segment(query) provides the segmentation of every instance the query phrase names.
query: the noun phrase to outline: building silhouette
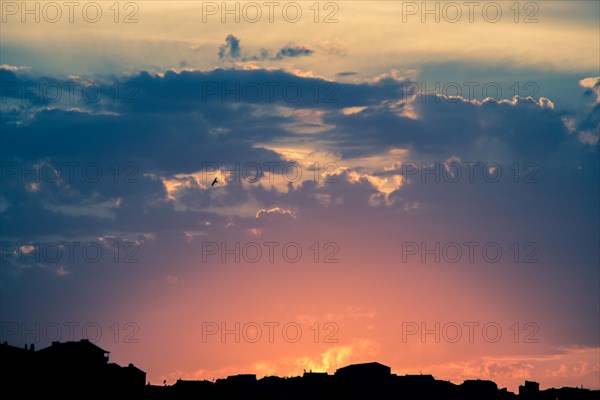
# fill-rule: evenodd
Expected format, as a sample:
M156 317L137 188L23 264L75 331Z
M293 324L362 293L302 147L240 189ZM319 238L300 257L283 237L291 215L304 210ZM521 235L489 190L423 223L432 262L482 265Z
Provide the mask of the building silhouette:
M360 399L475 400L587 400L598 399L599 391L572 388L552 389L540 391L538 383L527 381L519 389L519 395L509 392L506 388L499 389L497 384L488 380L467 380L459 385L447 381L437 380L431 375L406 375L400 376L391 373L391 367L375 362L355 364L340 368L332 375L325 372L304 372L303 376L287 377L268 376L257 380L255 375L236 375L221 379L217 379L215 383L208 381L177 381L173 386L157 386L147 385L147 399L225 399L229 398L260 399L287 399L291 400L310 399L322 400L341 399L349 400Z
M400 376L391 373L391 367L375 362L361 364L355 364L340 368L332 375L325 372L305 371L302 376L292 377L285 377L270 376L259 379L254 375L236 375L221 379L217 379L215 383L208 381L178 381L172 386L157 386L147 385L146 398L152 400L165 399L222 399L233 398L256 399L287 399L291 400L308 399L324 400L339 399L351 400L358 399L404 399L435 400L516 400L520 399L553 400L588 400L597 399L600 391L568 388L540 391L538 383L526 381L518 396L504 388L499 389L496 383L488 380L467 380L459 385L446 381L437 380L431 375L406 375Z
M523 399L530 400L538 399L540 394L539 383L530 381L525 381L524 385L519 385L519 397Z
M0 347L0 357L2 365L0 381L0 391L5 394L18 393L20 398L34 398L41 395L47 396L55 394L64 399L79 399L92 396L103 398L127 396L131 398L140 398L144 397L146 373L130 363L126 368L109 362L109 352L84 339L77 342L53 342L51 346L35 351L33 345L22 349L3 343Z
M355 364L340 368L335 372L335 376L344 379L352 380L353 379L373 381L385 381L391 377L391 368L377 362L370 362L372 363Z
M376 362L349 365L338 369L333 375L323 372L305 371L302 376L288 377L267 376L259 379L253 374L240 374L218 379L214 382L203 380L178 380L172 385L152 385L146 382L146 373L131 364L125 367L109 362L109 352L86 340L75 342L53 342L51 346L36 351L32 345L21 348L5 344L0 345L0 395L4 398L35 398L43 396L52 398L71 399L93 398L98 399L137 399L156 400L227 399L232 398L255 399L284 399L291 400L310 399L321 400L342 399L346 400L365 399L476 400L597 400L600 392L579 388L568 388L540 390L538 382L527 381L519 387L519 393L515 394L505 389L499 389L496 383L488 380L467 380L460 384L435 379L432 375L397 375L392 373L390 367Z

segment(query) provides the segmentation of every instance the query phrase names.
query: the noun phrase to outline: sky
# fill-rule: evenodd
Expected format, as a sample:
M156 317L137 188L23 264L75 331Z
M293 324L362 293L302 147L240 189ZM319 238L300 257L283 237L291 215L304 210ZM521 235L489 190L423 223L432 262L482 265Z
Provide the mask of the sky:
M599 249L600 3L596 1L444 2L360 1L232 2L164 1L0 2L0 107L0 338L17 346L87 338L111 352L111 361L139 366L153 385L184 379L213 379L241 373L294 376L310 370L330 372L352 363L379 361L400 375L424 373L459 384L466 379L489 379L515 392L525 379L540 382L542 388L576 386L600 389L600 262Z

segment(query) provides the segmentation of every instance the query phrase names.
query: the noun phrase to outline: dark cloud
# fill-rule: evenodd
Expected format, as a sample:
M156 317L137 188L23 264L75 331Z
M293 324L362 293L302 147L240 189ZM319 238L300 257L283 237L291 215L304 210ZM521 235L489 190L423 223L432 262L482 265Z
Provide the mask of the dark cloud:
M343 77L346 76L353 76L358 74L357 72L353 71L343 71L345 72L340 72L335 75L338 76Z
M585 194L590 182L597 182L598 148L581 142L577 134L565 129L564 114L544 104L516 100L481 103L446 99L430 94L412 99L405 93L408 82L388 77L357 84L339 83L294 75L280 70L252 70L218 69L211 71L168 71L159 76L143 72L135 76L114 78L121 85L135 86L135 101L110 101L88 104L82 101L78 109L42 106L32 98L25 98L18 109L2 114L2 162L32 167L35 163L78 163L77 174L85 163L98 163L105 174L99 182L42 182L34 189L15 179L3 180L3 232L16 237L27 235L29 226L39 225L39 234L93 235L105 231L164 232L209 229L230 219L247 228L264 227L264 223L285 224L285 220L258 221L252 216L229 216L221 210L245 207L290 209L298 216L294 223L336 221L340 215L355 215L354 219L375 217L421 218L418 208L409 216L404 210L415 204L427 204L429 212L450 225L459 217L469 221L469 212L502 224L505 220L485 215L484 207L506 207L506 201L515 195L533 207L540 197L508 187L498 192L476 186L406 185L384 195L366 175L386 180L402 173L401 167L391 165L399 160L388 152L394 149L407 149L403 162L441 162L455 156L464 162L492 160L503 163L507 175L513 162L536 162L546 180L563 183L543 187L552 202L536 207L551 216L556 206L567 207L568 199L559 195L567 184L571 193L580 193L579 201L592 201L597 191ZM384 166L355 165L351 172L365 174L358 181L349 171L341 173L337 184L321 186L309 180L284 191L242 181L209 191L197 184L189 174L203 170L207 164L285 162L281 155L262 146L281 142L283 147L313 143L313 147L348 161L376 156L390 159ZM306 94L296 101L289 101L278 91L253 103L231 95L223 97L219 90L256 86L266 88L275 83L277 88L293 83ZM290 129L307 110L321 116L324 128L308 135ZM314 101L314 86L335 88L338 102ZM4 78L34 86L37 78L30 74L2 71ZM122 179L126 165L135 166L135 183L114 182L115 164ZM178 200L167 200L167 190L161 179L170 179L180 185L170 193ZM578 216L565 219L565 228L574 228L571 221L583 222ZM460 198L472 199L467 215ZM368 208L374 195L382 205ZM598 120L588 120L582 127L588 130ZM96 211L81 215L82 206ZM292 112L275 112L275 105ZM213 221L211 228L202 225L203 221ZM309 120L310 127L321 126Z
M229 34L225 39L225 43L219 47L219 52L218 54L220 59L230 59L237 60L240 56L240 39L231 34Z
M310 55L314 53L314 51L306 47L302 46L294 46L288 45L279 50L276 54L275 59L281 59L302 56L306 56Z
M303 56L311 56L315 51L305 46L295 46L291 44L283 47L276 52L274 56L270 56L270 50L262 48L257 54L243 54L241 50L240 39L230 33L225 39L225 43L219 47L218 55L220 60L239 61L253 61L276 60L282 60L286 58L293 58Z

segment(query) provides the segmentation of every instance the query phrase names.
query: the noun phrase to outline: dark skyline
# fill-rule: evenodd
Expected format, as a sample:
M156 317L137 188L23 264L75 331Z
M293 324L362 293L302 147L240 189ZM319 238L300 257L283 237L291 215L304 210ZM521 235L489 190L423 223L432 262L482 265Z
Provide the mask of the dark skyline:
M32 345L19 348L3 342L0 346L2 372L0 376L0 386L5 394L18 392L25 397L38 394L51 395L60 395L65 398L79 398L83 393L93 391L95 396L112 398L116 395L139 399L174 399L195 398L222 399L237 396L254 399L268 399L273 398L300 399L308 397L316 399L338 398L347 399L417 397L421 399L452 400L486 399L509 400L589 400L594 399L600 392L581 388L568 388L540 390L540 384L534 381L525 381L519 388L519 392L515 394L489 380L466 380L460 384L437 380L430 374L408 375L400 376L392 373L391 368L377 362L348 365L337 369L333 375L323 372L304 371L303 375L286 377L268 376L258 379L255 374L236 374L210 381L204 380L178 380L173 384L152 384L146 380L146 372L131 364L125 367L109 362L109 352L97 346L88 340L82 340L75 342L54 342L48 347L38 350Z

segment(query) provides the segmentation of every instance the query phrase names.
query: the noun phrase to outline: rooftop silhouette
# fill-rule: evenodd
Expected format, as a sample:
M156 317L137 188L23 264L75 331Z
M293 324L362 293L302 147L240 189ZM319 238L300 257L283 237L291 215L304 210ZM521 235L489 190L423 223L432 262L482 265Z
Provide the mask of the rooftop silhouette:
M7 399L7 394L18 393L20 398L33 398L39 396L60 395L62 399L101 398L121 398L157 400L242 398L247 399L401 399L444 400L588 400L597 399L600 392L581 388L566 388L541 390L537 382L525 381L516 394L504 389L499 389L496 383L488 380L467 380L460 384L435 379L432 375L397 375L392 373L390 367L376 362L349 365L338 369L332 376L326 372L304 372L303 376L289 377L270 376L259 379L253 374L240 374L218 379L214 382L203 380L178 380L172 385L152 385L146 382L146 373L132 364L125 367L109 362L109 352L86 340L75 342L53 342L51 346L36 351L32 345L21 348L3 343L0 347L0 358L2 365L0 384L2 397Z
M20 348L8 345L6 342L0 345L0 358L2 365L0 383L2 398L9 398L8 394L18 393L20 398L36 398L37 396L55 394L67 399L98 397L103 398L115 398L115 393L132 398L143 398L145 389L146 373L131 364L125 367L109 362L109 352L84 339L77 342L52 342L51 346L35 351L34 346Z

